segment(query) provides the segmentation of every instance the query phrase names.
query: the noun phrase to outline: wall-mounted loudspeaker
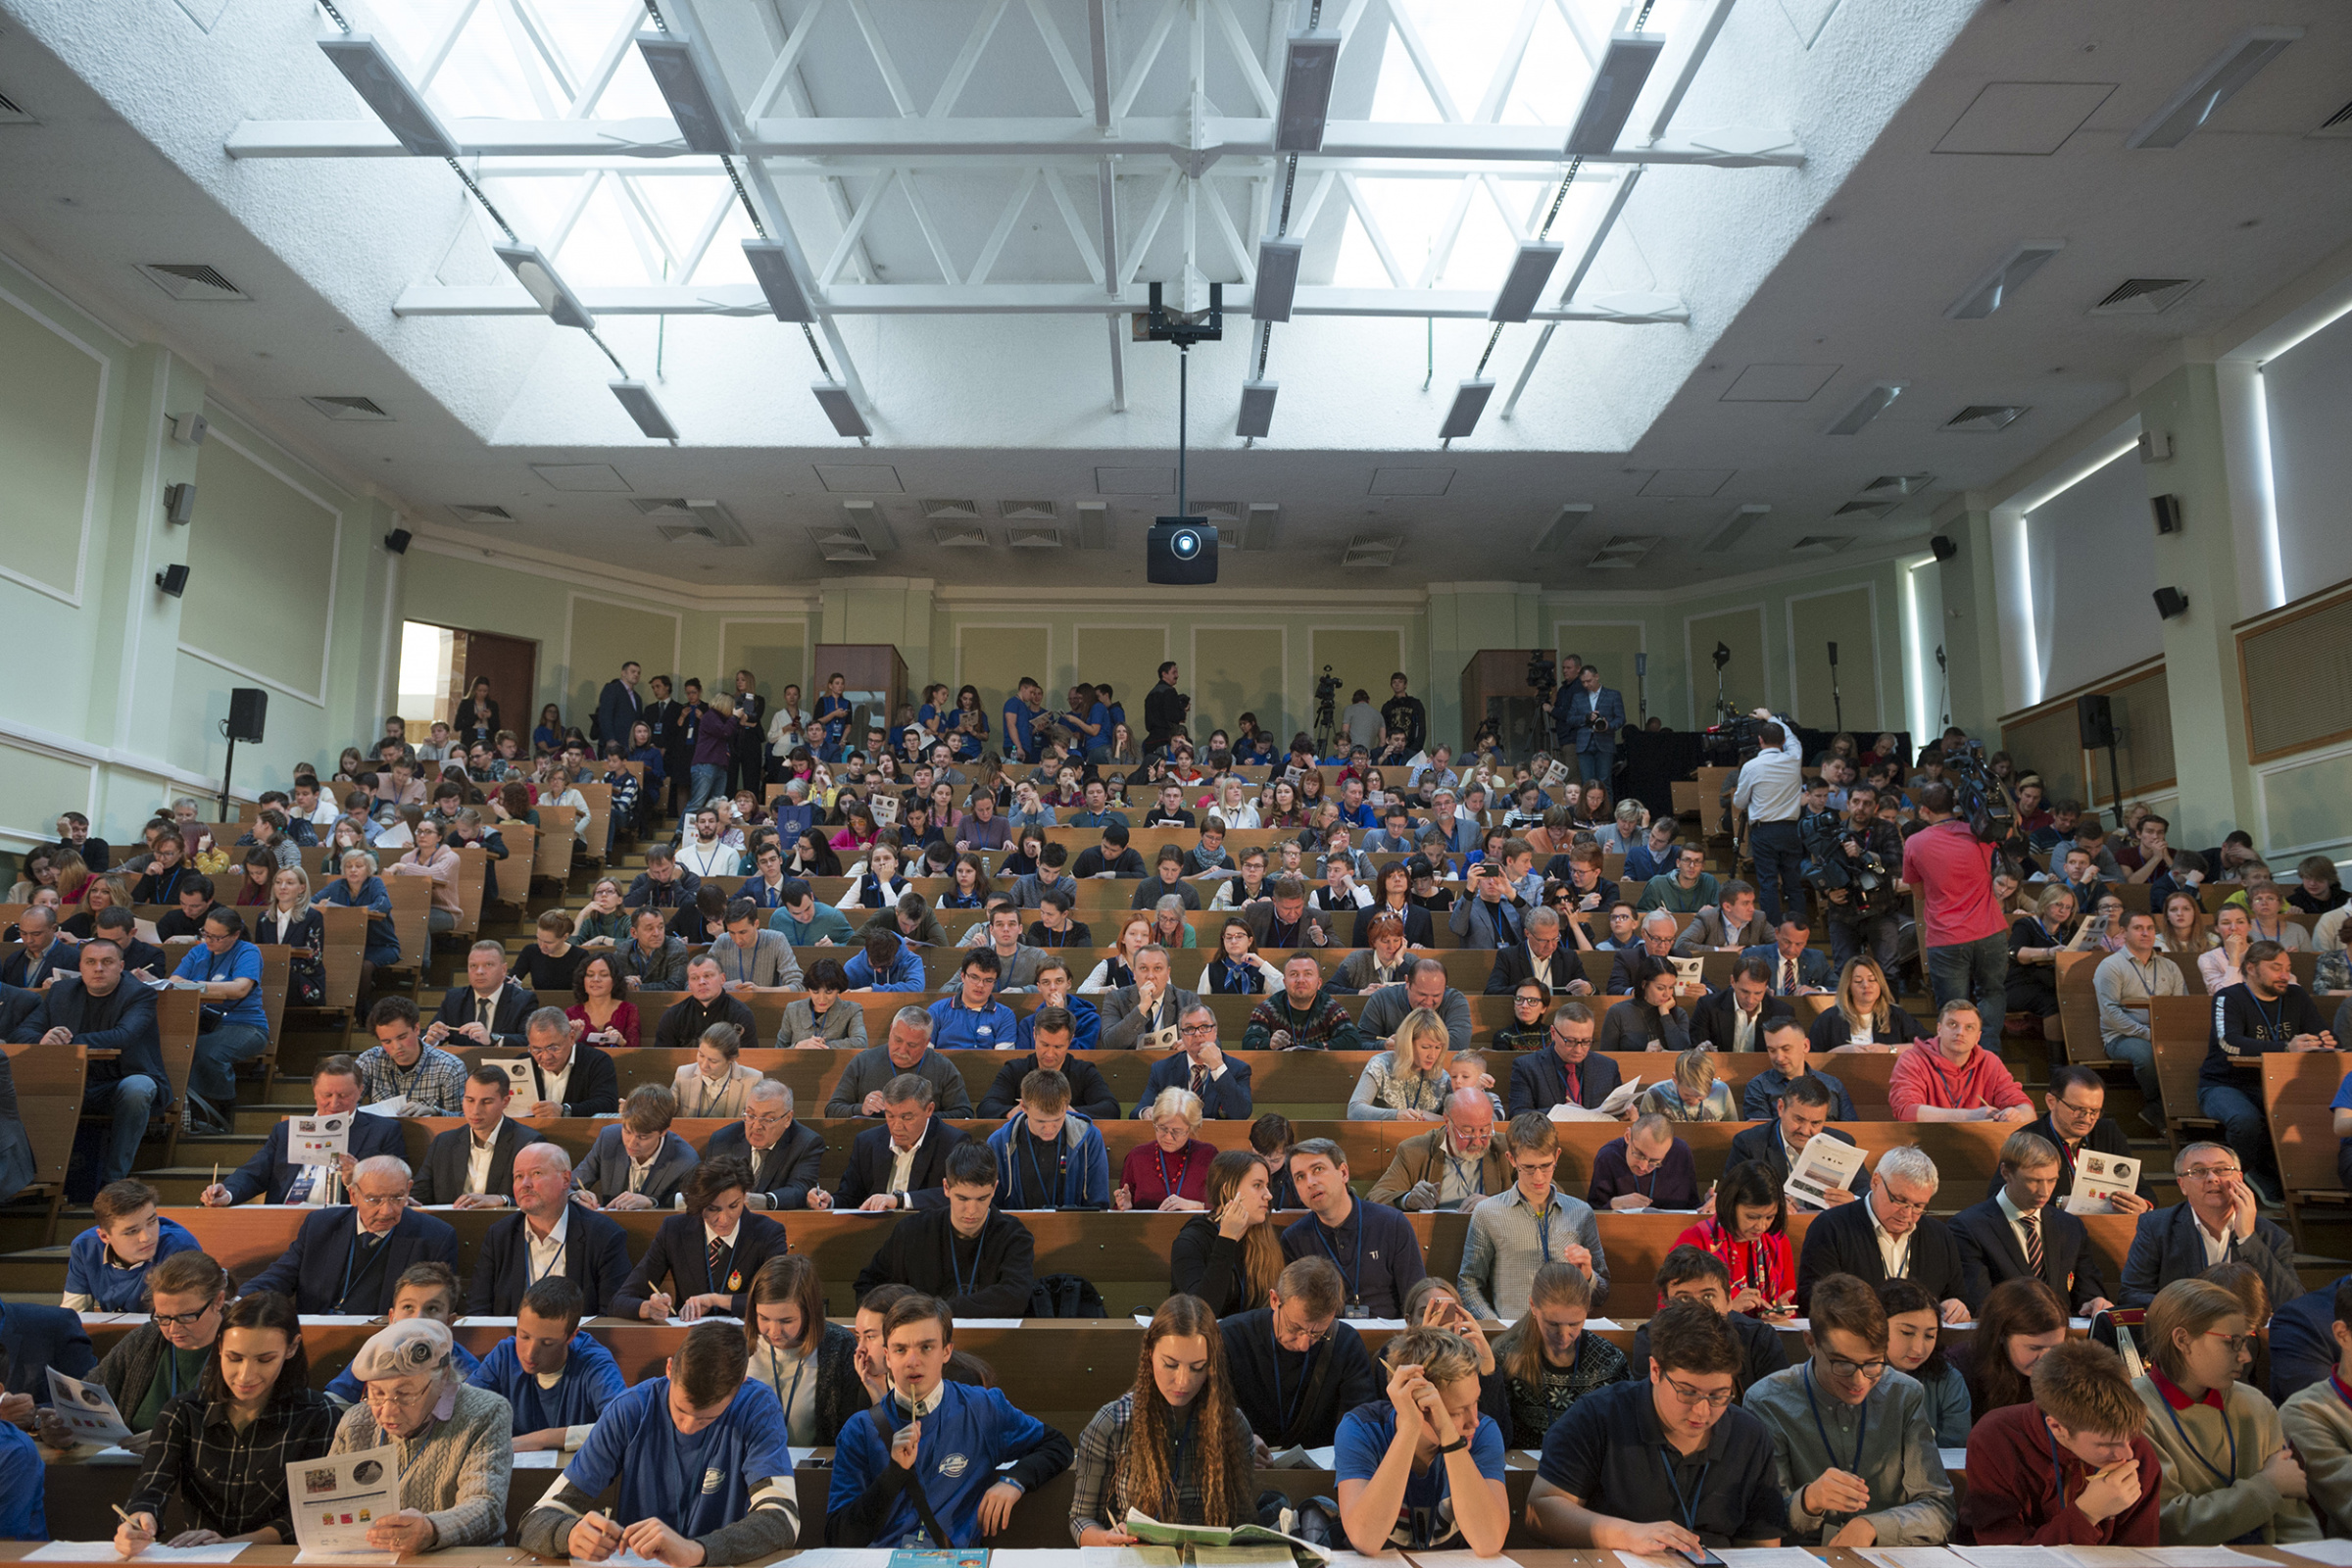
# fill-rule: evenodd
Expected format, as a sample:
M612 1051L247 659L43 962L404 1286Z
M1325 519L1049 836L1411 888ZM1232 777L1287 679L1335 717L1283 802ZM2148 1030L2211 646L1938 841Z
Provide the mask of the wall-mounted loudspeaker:
M186 565L174 564L161 570L155 579L159 588L167 595L176 598L182 595L190 571Z
M190 481L166 487L165 498L168 523L184 526L191 522L196 499L196 486Z
M2081 697L2077 702L2081 748L2087 750L2103 749L2115 743L2111 700L2107 694L2093 694Z
M265 737L268 691L260 688L235 688L231 690L227 729L228 739L242 743L261 743Z
M2156 589L2152 597L2162 618L2169 619L2184 613L2189 604L2189 599L2175 588L2169 586Z
M1930 544L1935 559L1939 562L1949 561L1958 555L1959 548L1957 542L1948 536L1938 534L1931 537Z
M405 555L413 537L411 531L404 529L395 529L384 536L383 543L388 552L395 555Z
M2182 510L2180 496L2167 493L2153 496L2150 503L2157 532L2161 534L2172 534L2180 531L2182 526Z

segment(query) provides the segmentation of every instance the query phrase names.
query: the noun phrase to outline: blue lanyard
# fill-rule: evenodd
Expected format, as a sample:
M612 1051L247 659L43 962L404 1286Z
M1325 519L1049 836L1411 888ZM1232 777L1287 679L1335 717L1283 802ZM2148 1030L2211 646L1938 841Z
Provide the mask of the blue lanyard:
M522 1238L524 1242L523 1260L525 1264L526 1289L538 1281L555 1275L567 1250L568 1243L568 1232L567 1223L565 1238L559 1246L556 1252L547 1269L534 1278L530 1272L530 1253L528 1226L526 1221Z
M2276 1009L2266 1008L2249 985L2247 991L2248 1000L2254 1006L2261 1021L2268 1026L2271 1032L2269 1038L2275 1041L2282 1041L2287 1038L2283 1021L2284 1005L2284 993L2278 999Z
M968 1284L962 1272L956 1254L956 1244L960 1236L951 1223L947 1240L952 1273L956 1287L956 1296L969 1297L976 1288L980 1272L980 1237L973 1238L975 1245L974 1268Z
M1543 1262L1548 1264L1551 1260L1548 1245L1548 1228L1551 1216L1549 1200L1547 1194L1545 1208L1538 1215L1537 1220Z
M1815 1383L1810 1360L1804 1366L1804 1379L1809 1406L1826 1454L1835 1462L1837 1455L1828 1436L1815 1396ZM1861 1406L1852 1463L1845 1467L1850 1474L1860 1478L1862 1471L1862 1456L1867 1435L1868 1414L1867 1396Z
M1292 1405L1283 1395L1280 1371L1280 1357L1282 1349L1278 1337L1273 1340L1271 1361L1275 1394L1280 1424L1277 1437L1289 1431L1293 1423L1294 1413ZM1307 1388L1312 1384L1311 1370L1315 1347L1311 1345L1302 1354L1302 1360L1299 1398L1302 1402Z
M1360 1280L1363 1251L1362 1243L1363 1207L1360 1201L1355 1206L1355 1233L1348 1299L1349 1303L1361 1303ZM1327 1229L1318 1218L1315 1222L1315 1234L1318 1241L1337 1267L1340 1260L1331 1245Z
M783 1410L788 1424L790 1420L792 1404L810 1356L808 1352L803 1352L796 1360L795 1374L788 1391L783 1391ZM770 1383L775 1385L778 1376L773 1346L766 1348L770 1368Z
M1669 1443L1661 1443L1661 1452L1666 1477L1676 1498L1678 1510L1686 1527L1694 1535L1698 1534L1695 1520L1698 1504L1702 1501L1705 1483L1712 1464L1711 1459L1702 1465L1690 1501L1686 1502L1675 1472L1676 1453Z
M2230 1468L2226 1471L2214 1464L2195 1444L2186 1438L2184 1429L2170 1399L2163 1400L2163 1406L2184 1447L2193 1455L2226 1486L2236 1482L2236 1446L2233 1427L2230 1421L2226 1407L2222 1410L2223 1424L2229 1446Z
M1038 1190L1041 1206L1050 1208L1058 1206L1067 1169L1067 1143L1060 1144L1057 1159L1055 1184L1049 1190L1036 1163L1034 1148L1036 1140L1024 1127L1019 1137L1024 1147L1024 1156L1029 1167L1032 1180ZM1162 1169L1164 1183L1164 1159Z

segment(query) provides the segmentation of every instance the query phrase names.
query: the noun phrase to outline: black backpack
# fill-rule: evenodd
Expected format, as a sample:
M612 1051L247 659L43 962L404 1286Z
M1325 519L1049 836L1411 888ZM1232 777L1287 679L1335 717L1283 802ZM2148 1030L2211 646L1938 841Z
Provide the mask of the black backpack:
M1034 1318L1103 1318L1107 1314L1102 1297L1092 1282L1075 1274L1055 1273L1035 1281L1026 1316Z

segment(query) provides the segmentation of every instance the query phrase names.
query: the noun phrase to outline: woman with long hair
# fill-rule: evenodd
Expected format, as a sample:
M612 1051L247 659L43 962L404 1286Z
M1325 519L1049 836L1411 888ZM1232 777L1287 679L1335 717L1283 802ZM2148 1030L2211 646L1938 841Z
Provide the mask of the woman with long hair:
M1205 1209L1186 1222L1171 1246L1171 1285L1176 1294L1198 1297L1214 1310L1228 1314L1249 1310L1263 1302L1286 1262L1277 1226L1272 1222L1273 1193L1270 1161L1252 1149L1222 1151L1210 1161L1204 1194Z
M1178 1294L1160 1303L1145 1336L1133 1388L1100 1409L1084 1430L1077 1445L1070 1530L1080 1546L1125 1546L1138 1543L1122 1526L1131 1509L1165 1523L1232 1527L1254 1522L1256 1486L1251 1435L1233 1392L1215 1313L1197 1297Z
M1894 1004L1892 988L1874 958L1862 955L1849 960L1840 975L1834 1006L1824 1008L1809 1029L1809 1050L1824 1054L1870 1051L1894 1052L1922 1037L1920 1027L1903 1009Z
M2211 948L2215 939L2199 899L2194 893L2175 889L2165 896L2160 913L2158 947L2160 951L2193 960Z
M1228 831L1255 831L1260 825L1256 808L1247 800L1244 780L1228 773L1218 781L1213 799L1214 813L1225 825Z
M1963 1376L1944 1351L1939 1304L1925 1288L1908 1279L1889 1279L1876 1289L1888 1322L1887 1364L1919 1381L1927 1396L1927 1414L1940 1447L1965 1446L1972 1423L1969 1393Z
M1354 1550L1372 1556L1396 1545L1410 1548L1463 1545L1480 1557L1498 1556L1511 1520L1504 1483L1504 1444L1500 1424L1481 1418L1477 1356L1466 1340L1448 1330L1412 1328L1391 1339L1382 1355L1389 1372L1385 1400L1369 1401L1341 1416L1335 1440L1336 1492L1344 1530Z
M1631 999L1607 1009L1596 1049L1602 1052L1670 1052L1678 1054L1691 1047L1691 1018L1676 1000L1678 971L1670 960L1646 955L1638 962Z
M1081 992L1105 991L1134 986L1133 959L1143 947L1152 945L1152 911L1129 910L1120 914L1112 953L1099 963L1075 989Z
M793 853L787 867L788 874L797 878L841 877L842 865L822 827L810 826L803 831L795 842Z
M1512 1446L1540 1446L1551 1424L1585 1395L1629 1376L1626 1352L1597 1334L1585 1332L1591 1311L1592 1284L1579 1266L1562 1260L1543 1264L1533 1277L1527 1312L1494 1343L1494 1352L1503 1384Z
M2215 995L2242 981L2241 967L2245 954L2252 943L2250 914L2243 906L2226 905L2214 917L2215 945L2196 958L2207 995Z
M278 861L273 852L261 846L248 849L243 859L235 896L227 901L232 906L247 908L266 906L270 903L271 885L278 867ZM98 879L92 878L89 883L94 886Z
M114 1546L126 1559L158 1543L162 1513L176 1494L189 1527L164 1544L177 1548L242 1540L274 1546L294 1541L288 1464L327 1454L335 1434L338 1414L325 1396L310 1388L301 1322L292 1300L271 1292L259 1292L239 1298L226 1310L196 1389L167 1401L157 1414L136 1488L122 1511ZM226 1442L207 1434L225 1427Z
M1769 1319L1794 1311L1795 1266L1787 1227L1787 1198L1762 1161L1749 1160L1734 1166L1716 1187L1714 1214L1688 1228L1677 1237L1674 1246L1692 1245L1722 1260L1731 1276L1732 1310Z
M133 907L134 902L130 880L120 873L109 873L91 877L83 891L83 908L62 921L60 931L76 942L89 940L94 933L96 914L111 906Z
M2270 1544L2320 1540L2321 1530L2308 1498L2308 1480L2286 1441L2276 1406L2242 1378L2255 1329L2243 1301L2223 1286L2204 1279L2179 1279L2164 1287L2147 1306L2140 1339L2147 1369L2133 1384L2150 1415L2144 1433L2162 1459L2165 1486L2160 1527L2164 1541L2192 1545Z
M486 677L477 677L470 683L467 696L459 703L453 717L455 730L460 740L467 746L492 744L501 734L500 707L491 696L491 683Z
M7 902L14 904L29 903L34 892L55 886L57 880L55 861L58 851L46 845L28 851L21 862L21 877L9 890Z
M604 1048L638 1046L640 1035L639 1014L627 997L621 964L612 949L595 950L580 964L574 983L574 1004L565 1010L575 1042Z
M1432 1123L1445 1118L1451 1090L1446 1058L1450 1055L1450 1036L1443 1016L1429 1008L1413 1008L1396 1027L1389 1048L1368 1059L1352 1091L1347 1113L1348 1120L1397 1120Z
M956 856L951 872L952 888L938 900L937 906L944 909L976 909L985 907L989 895L994 891L985 860L978 853L966 852Z
M1970 1398L1972 1420L1981 1420L1993 1409L2032 1401L2029 1375L2043 1353L2064 1341L2068 1327L2068 1310L2048 1285L2037 1277L2017 1277L1994 1287L1987 1295L1963 1359L1957 1348L1951 1354L1960 1365Z
M1288 778L1277 778L1272 783L1269 808L1261 812L1262 827L1293 832L1306 824L1297 786Z
M833 1446L849 1421L863 1416L870 1402L856 1369L857 1334L850 1328L827 1320L824 1285L812 1260L803 1253L769 1257L753 1275L744 1328L749 1349L748 1376L772 1390L780 1401L793 1445Z

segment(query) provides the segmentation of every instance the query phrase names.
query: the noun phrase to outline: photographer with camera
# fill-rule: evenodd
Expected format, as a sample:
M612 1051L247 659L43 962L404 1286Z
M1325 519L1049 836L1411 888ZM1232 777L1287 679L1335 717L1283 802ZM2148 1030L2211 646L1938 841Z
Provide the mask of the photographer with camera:
M1904 843L1900 866L1901 882L1920 889L1923 960L1933 996L1939 1008L1948 1002L1974 1000L1995 1022L2004 1014L2009 955L2008 924L1991 886L1996 848L1956 813L1957 798L1951 783L1938 780L1921 790L1916 813L1924 825Z
M1621 692L1602 686L1599 667L1585 663L1579 655L1563 656L1563 684L1553 710L1559 746L1564 749L1573 746L1582 781L1611 784L1617 734L1626 725L1626 713Z
M1890 975L1897 968L1903 913L1902 895L1909 890L1896 874L1904 846L1898 828L1879 815L1881 800L1875 787L1855 784L1848 793L1849 811L1842 821L1826 803L1826 787L1816 784L1807 794L1808 811L1800 823L1808 879L1822 895L1835 966L1841 972L1848 960L1867 952Z
M1766 917L1777 927L1784 909L1804 909L1804 846L1798 823L1803 810L1804 785L1801 746L1792 723L1759 707L1748 715L1757 721L1758 753L1742 765L1735 783L1732 801L1736 818L1744 821L1747 852L1756 868L1756 882Z
M1145 704L1146 736L1142 748L1146 756L1164 750L1170 740L1183 731L1192 700L1177 690L1176 682L1179 672L1177 663L1170 660L1157 667L1158 682L1147 696Z

